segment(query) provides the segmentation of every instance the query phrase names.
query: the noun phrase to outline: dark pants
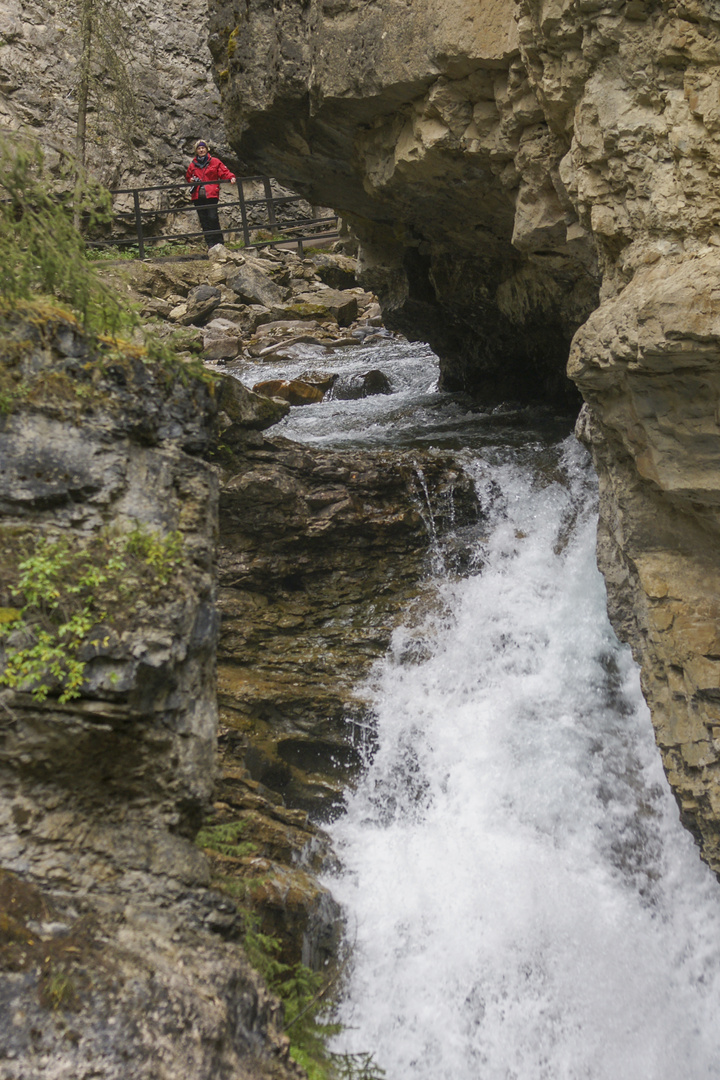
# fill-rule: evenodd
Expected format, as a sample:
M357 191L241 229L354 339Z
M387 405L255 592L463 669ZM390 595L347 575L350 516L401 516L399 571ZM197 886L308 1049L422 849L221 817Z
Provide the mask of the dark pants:
M218 244L224 243L224 238L220 227L217 206L218 198L207 199L199 196L195 204L200 223L208 248Z

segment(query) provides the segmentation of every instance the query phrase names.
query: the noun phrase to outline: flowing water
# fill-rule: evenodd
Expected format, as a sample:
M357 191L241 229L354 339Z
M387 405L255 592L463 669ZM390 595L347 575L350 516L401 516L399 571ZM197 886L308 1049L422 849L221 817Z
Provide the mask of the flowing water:
M683 827L664 777L634 664L607 622L603 581L594 564L596 486L586 454L561 422L523 410L484 412L458 397L435 393L436 364L429 350L391 341L374 349L352 349L328 366L384 367L395 393L351 402L335 401L293 410L283 426L288 437L324 446L432 445L456 448L463 466L473 477L483 511L467 576L444 572L440 555L433 561L432 602L416 606L363 690L374 702L367 767L331 832L342 870L327 883L345 910L351 953L339 1018L344 1026L337 1049L371 1054L391 1080L718 1080L720 1070L720 888Z

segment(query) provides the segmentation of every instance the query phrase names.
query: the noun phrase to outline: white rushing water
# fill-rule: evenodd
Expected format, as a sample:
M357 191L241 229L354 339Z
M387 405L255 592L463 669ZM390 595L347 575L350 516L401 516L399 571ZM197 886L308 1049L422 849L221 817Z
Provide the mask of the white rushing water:
M475 481L483 511L468 575L460 578L440 570L362 691L372 702L373 753L343 815L329 829L343 870L327 882L345 910L351 954L339 1017L344 1026L337 1050L372 1053L389 1080L719 1080L720 1071L720 888L681 824L660 763L634 663L608 625L603 581L595 566L595 483L586 454L571 436L559 441L528 413L486 414L459 398L431 393L437 368L430 351L391 342L376 350L350 350L336 361L353 370L381 366L390 376L395 394L351 403L336 401L292 411L283 428L287 436L318 445L465 446L459 456Z
M556 480L513 462L487 464L480 455L472 467L489 516L486 539L478 541L485 567L470 578L437 582L444 611L428 615L421 627L397 632L392 650L371 679L379 748L332 834L345 871L330 884L346 910L354 954L340 1019L347 1026L342 1049L372 1051L390 1080L694 1080L720 1077L720 906L717 882L700 861L665 782L634 666L607 623L603 582L594 564L594 488L585 454L571 438L563 446Z

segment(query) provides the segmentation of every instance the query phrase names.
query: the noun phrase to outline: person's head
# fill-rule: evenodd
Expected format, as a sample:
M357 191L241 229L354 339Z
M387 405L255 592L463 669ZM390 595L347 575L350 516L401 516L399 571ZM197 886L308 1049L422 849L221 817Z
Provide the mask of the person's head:
M207 155L209 151L209 147L207 143L204 139L199 139L195 145L195 155L202 158Z

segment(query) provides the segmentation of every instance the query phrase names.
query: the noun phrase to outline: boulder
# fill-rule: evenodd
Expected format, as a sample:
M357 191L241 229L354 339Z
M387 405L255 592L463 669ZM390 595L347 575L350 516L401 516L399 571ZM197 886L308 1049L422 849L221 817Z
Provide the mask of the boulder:
M237 323L227 318L217 318L210 321L203 329L203 357L209 361L227 361L235 358L241 350L241 330Z
M288 407L273 399L281 396L254 392L247 388L237 378L224 374L217 377L216 385L216 398L220 412L225 414L231 425L239 429L262 430L280 421L288 413ZM226 423L222 438L227 441L229 432Z
M338 373L318 371L308 371L303 373L300 376L301 381L317 387L325 393L333 387L338 377Z
M258 395L262 395L274 399L279 398L286 401L291 405L302 405L316 403L323 400L324 392L320 388L299 380L267 380L254 385L253 392Z
M178 321L185 325L193 324L202 325L207 322L211 314L219 305L221 301L221 292L217 287L206 284L201 284L190 291L187 298L185 313L181 315Z
M339 254L323 254L312 255L312 261L317 277L331 288L338 290L350 289L357 285L356 273L357 269L357 263L355 259Z
M380 394L391 394L391 384L386 374L378 369L373 369L364 373L355 374L337 383L335 389L335 397L342 399L355 399Z
M240 344L238 338L229 336L220 336L209 339L203 350L203 358L208 361L214 362L223 361L228 361L234 359L240 351Z
M236 293L244 303L261 305L267 308L273 308L282 305L285 299L285 291L280 288L260 269L254 264L247 261L226 279L228 287Z
M340 291L327 288L313 293L301 293L294 297L292 304L284 309L289 313L305 311L306 314L298 314L298 318L331 318L341 326L349 326L358 316L358 304L357 297L353 292L346 290Z
M304 333L310 329L319 329L319 324L311 321L297 320L275 320L258 327L256 334L258 338L270 335Z

